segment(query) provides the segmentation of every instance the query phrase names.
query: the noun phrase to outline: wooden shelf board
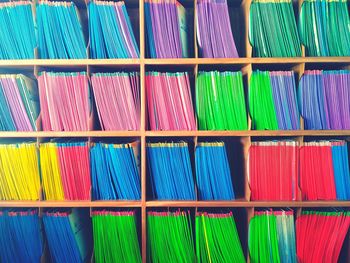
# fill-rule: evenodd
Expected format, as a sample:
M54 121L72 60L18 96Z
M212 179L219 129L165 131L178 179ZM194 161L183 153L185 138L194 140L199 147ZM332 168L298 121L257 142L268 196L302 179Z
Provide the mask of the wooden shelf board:
M226 64L231 65L266 64L287 64L310 63L331 63L350 64L350 57L302 57L298 58L191 58L169 59L148 59L150 58L142 59L39 59L17 60L0 60L0 68L13 67L28 67L32 66L53 67L83 67L88 65L93 66L115 66L132 65L137 66L143 63L147 65L207 65L222 65Z
M231 201L147 201L146 204L147 207L350 207L350 201L254 201L236 200Z
M141 207L141 201L0 201L0 207L42 207L47 208L56 207L54 208L61 207Z
M278 130L280 131L269 131L265 130L261 131L253 130L247 131L146 131L146 136L151 137L190 137L194 136L205 137L230 137L259 136L315 136L350 136L350 130L302 130L284 131Z

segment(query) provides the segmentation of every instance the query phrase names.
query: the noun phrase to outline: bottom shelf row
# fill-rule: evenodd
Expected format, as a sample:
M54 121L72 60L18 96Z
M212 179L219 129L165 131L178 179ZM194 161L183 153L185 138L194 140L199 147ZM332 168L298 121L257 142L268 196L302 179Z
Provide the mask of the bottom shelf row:
M322 210L302 210L261 208L256 210L250 209L206 208L195 210L182 208L173 210L155 209L147 210L147 262L247 262L304 262L349 262L349 239L350 211L328 209ZM0 211L0 262L71 262L104 262L141 262L141 218L139 209L93 209L53 209L42 210L23 209Z

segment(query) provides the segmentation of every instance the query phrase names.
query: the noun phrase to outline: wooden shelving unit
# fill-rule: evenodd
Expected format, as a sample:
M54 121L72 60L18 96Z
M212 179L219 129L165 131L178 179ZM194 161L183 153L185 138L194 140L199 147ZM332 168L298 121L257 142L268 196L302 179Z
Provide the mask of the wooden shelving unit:
M245 86L247 90L251 73L255 69L278 70L293 69L300 78L305 69L320 69L327 68L341 69L350 68L350 57L310 57L288 58L252 58L247 29L250 4L252 0L234 1L229 1L231 16L240 10L241 25L232 24L235 38L240 39L239 52L241 58L223 59L217 59L199 58L196 41L194 12L196 8L196 0L179 0L192 14L194 27L191 31L193 39L188 39L194 43L192 52L195 57L180 59L151 59L146 57L146 50L144 16L144 0L125 0L127 7L133 10L132 14L138 15L138 27L136 31L139 36L140 59L94 59L60 60L35 59L31 60L0 60L0 73L13 72L29 73L34 76L42 70L84 70L89 74L96 71L111 70L120 71L126 69L131 69L140 72L141 96L141 131L90 131L68 132L48 132L44 131L32 132L0 132L0 141L11 139L24 139L29 138L35 140L39 143L47 138L84 138L88 139L111 138L129 138L130 140L139 139L141 143L141 184L142 196L141 201L0 201L0 207L36 207L43 208L84 207L88 208L107 207L139 208L141 212L142 256L144 262L146 262L146 211L151 208L167 208L174 207L199 208L242 208L247 210L248 219L253 214L254 208L265 207L289 207L299 209L306 207L310 208L333 207L350 207L350 201L264 201L258 202L249 200L249 195L247 191L248 183L245 173L243 194L235 201L163 201L149 200L147 193L147 186L146 141L155 139L164 140L179 140L186 139L195 141L207 138L213 138L218 140L229 139L241 141L243 152L243 161L247 160L247 150L252 139L263 137L287 137L302 142L308 137L350 138L350 130L334 130L258 131L253 130L243 131L153 131L147 130L147 116L145 86L145 72L149 70L157 70L164 71L170 69L178 71L190 71L194 81L198 71L209 68L211 70L241 70L245 78ZM83 0L76 0L82 13L87 11ZM303 0L298 0L295 4L297 10ZM237 37L237 32L241 35Z

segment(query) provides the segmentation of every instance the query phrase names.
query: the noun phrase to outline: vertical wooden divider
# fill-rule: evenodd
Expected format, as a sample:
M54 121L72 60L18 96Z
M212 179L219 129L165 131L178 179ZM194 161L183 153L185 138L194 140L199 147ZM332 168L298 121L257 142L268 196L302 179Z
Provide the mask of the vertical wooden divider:
M299 21L299 16L301 11L301 7L304 1L305 0L298 0L298 13L296 15L296 21ZM305 52L305 46L301 44L302 56L302 57L306 57Z
M255 209L254 207L246 207L247 217L247 246L247 263L250 263L251 262L250 258L249 249L248 243L249 245L249 234L248 236L249 230L249 224L251 219L253 218Z
M243 9L244 18L245 30L245 50L246 58L251 58L252 56L252 46L250 45L249 38L249 11L252 0L242 0L242 2L241 6Z
M142 262L146 263L147 259L147 227L146 194L146 131L146 103L145 80L145 30L144 23L145 25L144 16L144 0L139 0L139 21L140 43L140 77L141 99L141 123L140 127L141 131L141 230L141 246Z

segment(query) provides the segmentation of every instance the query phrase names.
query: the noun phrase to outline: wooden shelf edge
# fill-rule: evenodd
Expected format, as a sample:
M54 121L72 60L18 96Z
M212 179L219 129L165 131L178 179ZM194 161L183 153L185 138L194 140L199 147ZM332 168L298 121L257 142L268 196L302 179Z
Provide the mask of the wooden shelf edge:
M52 208L67 207L71 208L76 207L132 207L141 207L141 201L0 201L0 207L35 207Z
M240 207L244 208L255 207L304 207L308 208L319 207L350 207L350 201L253 201L235 200L233 201L150 201L146 202L146 207Z
M142 133L141 131L64 131L60 132L48 131L40 131L36 132L0 132L0 138L43 138L48 137L46 138L55 137L139 137L143 134Z
M139 66L140 64L151 65L221 65L228 64L236 65L259 64L287 64L310 63L333 63L350 64L350 57L307 57L285 58L249 58L243 57L241 58L190 58L168 59L152 59L148 58L140 59L38 59L16 60L0 60L0 67L29 67L33 66L52 67L68 67L101 66L113 66L124 65Z

